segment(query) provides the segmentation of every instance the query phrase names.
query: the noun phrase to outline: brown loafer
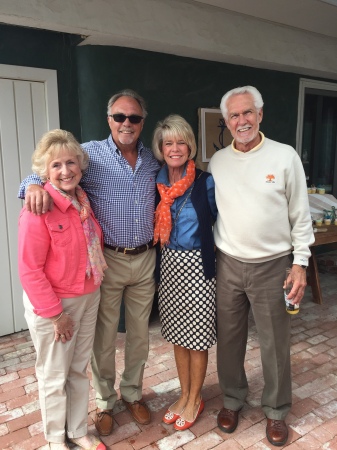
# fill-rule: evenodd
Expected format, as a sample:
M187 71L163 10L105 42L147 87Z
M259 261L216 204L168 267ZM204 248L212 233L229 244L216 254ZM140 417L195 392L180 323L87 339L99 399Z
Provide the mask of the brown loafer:
M276 446L282 446L286 444L288 437L288 429L286 425L284 420L279 420L269 419L268 417L267 422L266 433L268 441L273 445Z
M239 412L240 410L236 411L224 408L222 408L218 414L217 421L218 426L222 431L226 433L230 433L234 432L238 425L238 420Z
M105 410L97 408L94 421L96 429L100 435L104 436L108 436L112 433L114 421L112 416L113 410Z
M129 411L134 419L139 423L143 425L149 424L151 419L150 410L142 399L138 401L131 402L127 402L127 401L123 399L123 401Z

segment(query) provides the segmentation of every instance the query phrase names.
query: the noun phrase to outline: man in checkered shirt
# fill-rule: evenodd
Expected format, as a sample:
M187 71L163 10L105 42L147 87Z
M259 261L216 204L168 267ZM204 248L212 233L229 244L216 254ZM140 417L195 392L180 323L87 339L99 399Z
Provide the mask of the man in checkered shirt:
M142 424L148 424L150 420L150 412L142 397L142 382L145 363L147 359L149 346L148 325L155 289L154 277L155 253L153 246L153 225L155 194L155 181L159 166L150 149L146 148L139 139L147 113L144 99L135 92L128 89L116 94L108 101L107 118L111 133L107 139L102 141L91 141L81 145L90 156L89 167L83 176L80 184L88 195L93 211L103 230L104 238L104 255L108 265L101 288L101 301L97 321L92 360L93 381L96 392L97 407L95 421L95 425L100 435L109 435L113 428L112 410L117 399L117 393L114 386L116 379L115 359L116 341L122 297L125 304L126 337L125 350L125 367L120 384L121 397L135 420ZM21 184L19 198L25 198L26 207L34 213L39 214L46 212L50 206L48 195L41 187L41 182L35 175L31 175Z

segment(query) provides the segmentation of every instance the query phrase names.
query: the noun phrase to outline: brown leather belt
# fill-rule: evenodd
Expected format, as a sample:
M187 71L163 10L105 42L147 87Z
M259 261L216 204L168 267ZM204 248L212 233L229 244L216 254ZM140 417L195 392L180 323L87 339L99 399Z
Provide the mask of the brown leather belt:
M126 255L137 255L142 253L152 248L153 248L154 244L153 243L153 239L146 244L144 244L138 247L132 248L127 248L116 246L112 246L105 243L104 242L104 246L111 250L116 251L122 253Z

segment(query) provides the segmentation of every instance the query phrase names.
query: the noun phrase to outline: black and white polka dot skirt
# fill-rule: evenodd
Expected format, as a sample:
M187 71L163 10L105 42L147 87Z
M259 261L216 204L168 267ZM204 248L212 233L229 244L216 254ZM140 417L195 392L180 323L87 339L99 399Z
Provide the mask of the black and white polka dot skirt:
M162 328L162 335L169 342L193 350L206 350L216 343L216 310L215 299L216 285L215 278L206 281L204 274L200 250L180 251L174 250L164 247L161 258L159 294L159 311Z

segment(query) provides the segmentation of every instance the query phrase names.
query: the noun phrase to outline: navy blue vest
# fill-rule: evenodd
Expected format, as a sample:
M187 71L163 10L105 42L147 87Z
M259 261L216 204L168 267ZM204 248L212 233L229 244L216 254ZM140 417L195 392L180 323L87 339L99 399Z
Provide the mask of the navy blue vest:
M207 194L206 181L210 174L199 169L196 169L196 177L191 196L191 201L197 214L201 241L201 250L204 273L206 279L210 279L214 277L216 272L215 265L215 251L213 233L212 229L213 221L210 207L208 201Z

